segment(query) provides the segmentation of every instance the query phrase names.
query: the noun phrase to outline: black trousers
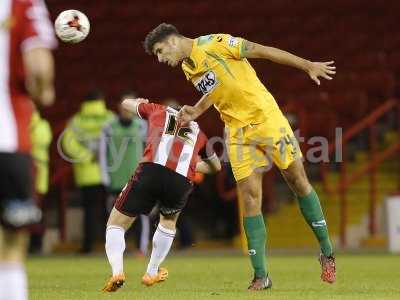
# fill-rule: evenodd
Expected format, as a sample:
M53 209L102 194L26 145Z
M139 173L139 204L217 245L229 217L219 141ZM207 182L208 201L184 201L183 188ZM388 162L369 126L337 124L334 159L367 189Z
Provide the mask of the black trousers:
M82 202L84 213L83 234L82 247L81 251L84 253L88 253L92 251L95 241L99 238L104 236L106 225L106 218L107 214L106 209L106 203L105 190L102 185L95 185L91 186L80 187L81 192Z

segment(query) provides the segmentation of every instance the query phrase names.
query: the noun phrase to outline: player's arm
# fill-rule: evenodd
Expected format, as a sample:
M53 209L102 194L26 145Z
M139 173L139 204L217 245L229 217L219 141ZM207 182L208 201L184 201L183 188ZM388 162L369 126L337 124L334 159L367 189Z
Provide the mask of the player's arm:
M334 63L334 61L324 62L313 62L302 58L283 50L277 48L271 47L266 46L245 40L244 39L241 51L241 56L248 58L260 58L267 59L273 62L294 67L304 71L308 74L313 81L320 85L320 77L330 80L333 78L329 75L332 75L336 73Z
M221 170L221 164L219 159L215 153L212 157L198 161L196 165L196 172L199 172L205 174L215 173Z
M46 6L44 1L20 1L21 7L21 14L19 14L16 21L19 25L19 33L21 41L21 50L26 78L26 87L33 101L40 105L47 106L52 105L55 99L54 76L54 59L51 50L57 46L57 42L54 35L52 23L50 20Z
M138 108L139 104L144 103L149 103L149 101L148 99L140 98L131 99L133 98L127 98L122 101L122 106L127 110L133 113L138 116L140 116L138 110Z
M33 48L23 52L23 58L26 75L26 87L33 100L40 105L49 106L53 104L55 99L54 78L54 59L51 50L46 48Z
M206 111L210 108L209 107L214 103L212 101L208 95L205 95L193 106L184 105L179 112L177 116L177 119L179 123L185 124L196 119Z

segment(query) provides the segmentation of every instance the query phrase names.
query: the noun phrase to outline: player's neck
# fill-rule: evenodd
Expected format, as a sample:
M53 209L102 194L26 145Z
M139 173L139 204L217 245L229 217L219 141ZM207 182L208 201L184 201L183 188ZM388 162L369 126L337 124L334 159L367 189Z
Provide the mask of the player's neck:
M181 39L182 51L183 49L184 58L186 58L190 57L192 51L194 40L189 38L184 37Z

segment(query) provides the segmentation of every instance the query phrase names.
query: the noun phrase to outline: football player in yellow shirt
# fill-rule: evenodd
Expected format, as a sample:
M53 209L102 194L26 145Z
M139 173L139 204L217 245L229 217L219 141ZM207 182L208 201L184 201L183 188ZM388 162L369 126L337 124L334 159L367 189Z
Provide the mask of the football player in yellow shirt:
M174 67L180 64L186 77L203 96L194 106L184 106L179 113L180 122L188 122L197 118L212 105L218 110L226 128L226 141L229 157L238 188L244 202L244 224L248 245L250 259L254 270L254 276L248 290L263 290L271 287L272 283L267 271L265 259L266 229L261 211L262 195L262 177L266 167L273 161L279 168L284 178L297 197L302 214L316 236L321 248L320 261L322 269L321 280L332 283L336 280L335 261L326 223L318 197L308 180L301 159L302 155L289 123L282 113L273 97L258 78L247 58L260 58L297 68L306 72L313 81L320 85L320 78L331 80L335 70L334 62L311 62L279 49L265 46L240 38L221 33L202 36L194 39L188 38L180 34L174 25L162 23L146 36L144 44L145 51L158 57L158 61Z

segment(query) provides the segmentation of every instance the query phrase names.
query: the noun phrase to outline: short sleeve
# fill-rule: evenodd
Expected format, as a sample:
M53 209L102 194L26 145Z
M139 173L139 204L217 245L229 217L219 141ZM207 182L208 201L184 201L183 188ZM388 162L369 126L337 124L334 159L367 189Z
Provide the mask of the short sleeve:
M36 48L45 48L52 49L56 48L57 44L53 28L52 23L49 18L49 14L45 4L43 0L30 0L23 2L23 6L20 11L21 25L21 51L27 51Z
M231 58L239 60L243 58L242 54L244 45L245 39L238 37L234 37L230 35L226 34L217 34L211 47L213 51L227 58Z
M165 108L163 105L152 103L142 103L144 102L137 104L137 112L138 116L142 119L148 119L151 114L157 111L165 110Z

